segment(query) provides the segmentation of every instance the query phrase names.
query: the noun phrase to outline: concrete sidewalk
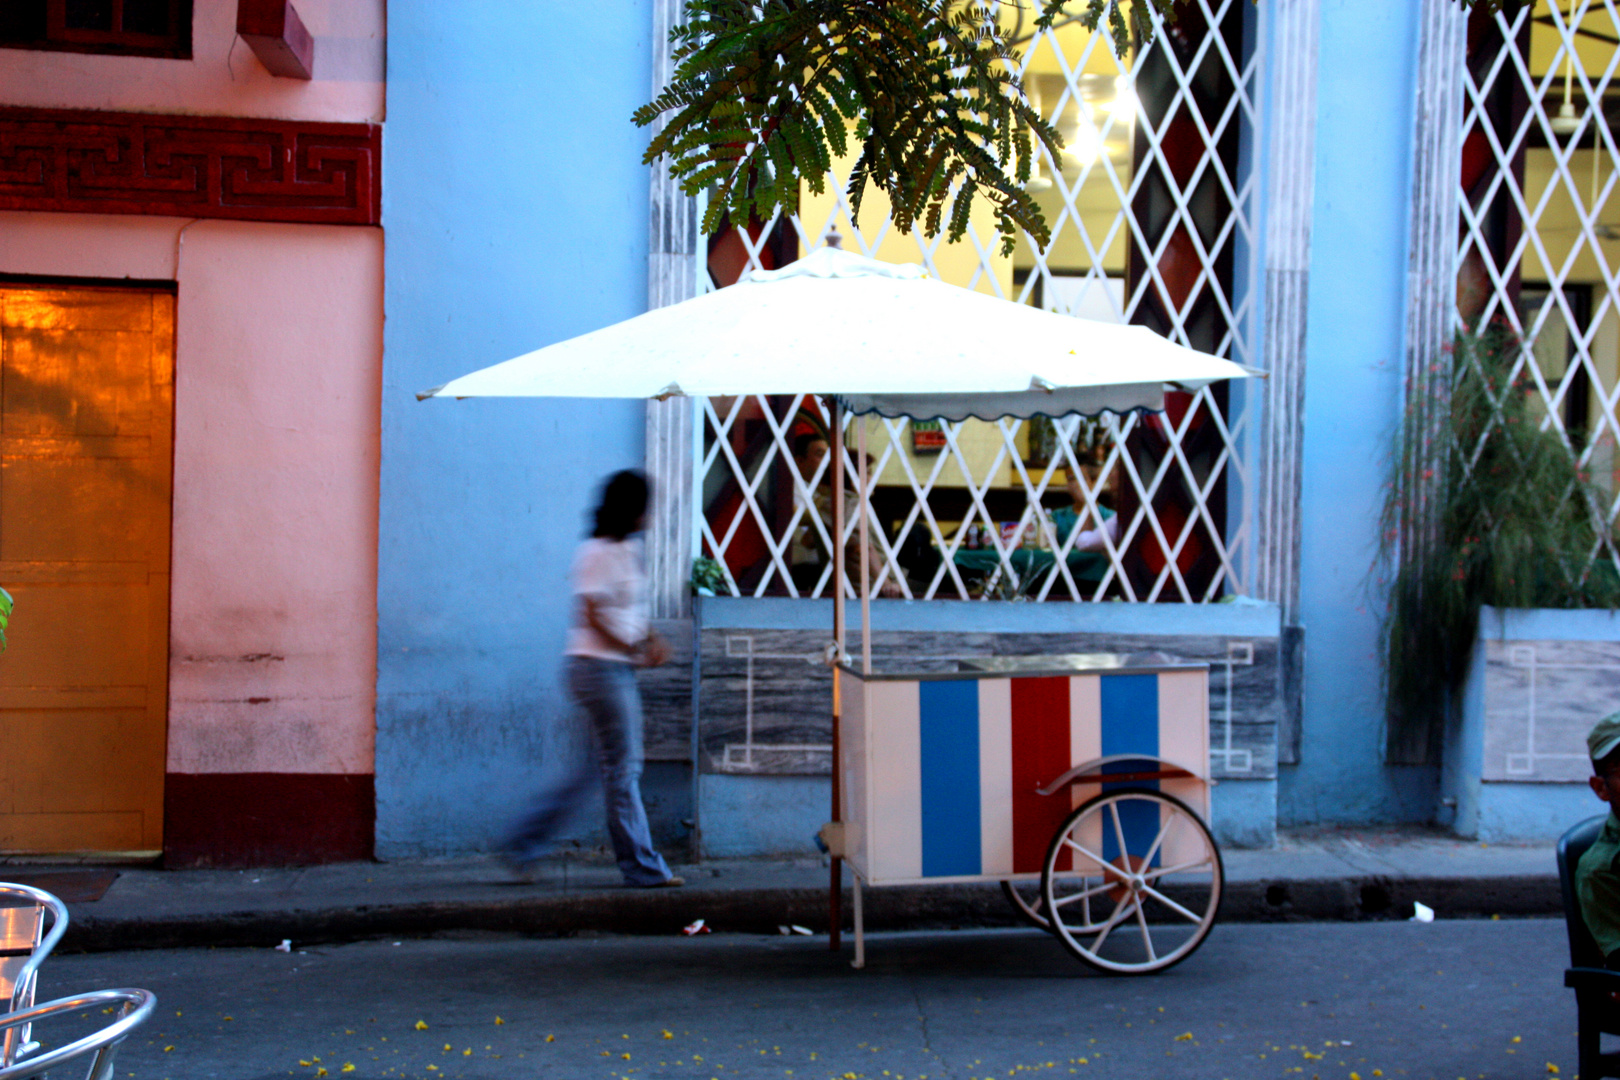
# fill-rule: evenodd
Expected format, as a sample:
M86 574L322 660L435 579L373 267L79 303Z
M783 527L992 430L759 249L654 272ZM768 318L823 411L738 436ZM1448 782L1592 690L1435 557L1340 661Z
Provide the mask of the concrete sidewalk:
M357 939L497 932L547 935L594 932L671 934L700 917L717 931L771 932L788 923L826 932L828 871L820 860L718 861L677 867L688 883L680 889L627 890L611 862L597 857L554 861L533 884L516 884L499 864L488 858L335 865L246 871L123 869L103 897L70 904L72 922L63 949L88 951L217 945L270 947L287 938L296 944ZM1485 845L1418 830L1335 830L1287 833L1271 850L1227 850L1223 921L1344 920L1408 917L1416 900L1426 904L1442 918L1557 915L1561 912L1552 846ZM867 926L872 929L1011 924L1018 920L997 885L890 887L866 891ZM72 873L85 867L0 866L0 880L45 872Z

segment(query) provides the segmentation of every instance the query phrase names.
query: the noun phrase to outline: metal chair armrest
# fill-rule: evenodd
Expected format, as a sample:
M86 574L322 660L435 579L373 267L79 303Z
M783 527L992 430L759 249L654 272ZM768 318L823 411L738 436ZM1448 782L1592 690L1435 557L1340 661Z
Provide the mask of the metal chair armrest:
M123 1005L119 1018L92 1034L12 1065L0 1069L0 1080L22 1080L43 1075L59 1065L94 1052L103 1052L123 1041L132 1031L147 1019L155 1008L156 996L147 990L129 988L96 991L56 1000L27 1009L0 1015L0 1030L31 1024L59 1015L112 1005Z
M0 882L0 898L15 897L29 901L51 912L52 925L32 952L19 974L15 985L17 992L25 991L29 986L29 977L41 965L61 939L69 924L68 910L61 900L47 891L24 885ZM19 1000L15 995L9 1005L13 1009L30 1003Z

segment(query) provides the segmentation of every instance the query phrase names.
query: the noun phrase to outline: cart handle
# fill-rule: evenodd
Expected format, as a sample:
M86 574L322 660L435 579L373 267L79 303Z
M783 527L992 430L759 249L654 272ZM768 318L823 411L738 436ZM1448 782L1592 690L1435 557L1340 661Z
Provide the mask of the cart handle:
M1047 784L1037 789L1037 793L1045 797L1076 783L1100 784L1188 778L1201 780L1210 787L1217 782L1187 767L1162 759L1140 754L1117 754L1103 757L1075 766ZM1104 766L1126 761L1158 762L1159 769L1122 773L1101 773Z

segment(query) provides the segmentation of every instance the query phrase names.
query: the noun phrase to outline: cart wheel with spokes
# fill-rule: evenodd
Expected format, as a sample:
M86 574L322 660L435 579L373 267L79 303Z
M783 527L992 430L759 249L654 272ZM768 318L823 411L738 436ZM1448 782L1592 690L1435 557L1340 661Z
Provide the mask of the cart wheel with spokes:
M1004 879L1001 883L1002 890L1009 901L1029 924L1040 929L1051 932L1051 922L1047 917L1040 882L1016 882Z
M1050 843L1043 867L1040 910L1069 951L1088 965L1114 973L1144 973L1166 969L1189 956L1203 941L1217 917L1223 886L1223 865L1217 845L1201 818L1180 799L1142 787L1103 792L1084 803L1067 818Z

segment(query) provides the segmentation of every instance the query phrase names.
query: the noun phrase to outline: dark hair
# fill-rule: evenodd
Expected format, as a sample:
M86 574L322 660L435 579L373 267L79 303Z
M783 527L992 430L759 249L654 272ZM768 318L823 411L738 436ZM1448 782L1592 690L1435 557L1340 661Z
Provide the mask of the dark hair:
M793 439L793 453L796 458L803 458L808 452L810 445L815 442L829 442L826 434L820 431L813 430L798 433Z
M1620 746L1601 759L1593 762L1594 774L1599 777L1603 777L1620 765Z
M647 508L649 496L648 482L641 472L634 470L622 470L609 477L603 486L594 517L593 537L622 540L637 529L639 523Z

